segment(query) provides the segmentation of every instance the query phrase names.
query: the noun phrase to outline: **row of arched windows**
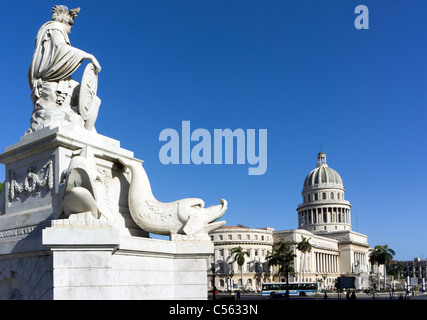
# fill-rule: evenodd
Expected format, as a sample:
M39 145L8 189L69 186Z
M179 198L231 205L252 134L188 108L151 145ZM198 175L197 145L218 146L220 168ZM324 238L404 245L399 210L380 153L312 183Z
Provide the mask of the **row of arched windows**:
M335 199L339 200L343 200L344 198L344 194L341 192L319 192L310 194L304 196L304 202L308 202L322 200L335 200Z

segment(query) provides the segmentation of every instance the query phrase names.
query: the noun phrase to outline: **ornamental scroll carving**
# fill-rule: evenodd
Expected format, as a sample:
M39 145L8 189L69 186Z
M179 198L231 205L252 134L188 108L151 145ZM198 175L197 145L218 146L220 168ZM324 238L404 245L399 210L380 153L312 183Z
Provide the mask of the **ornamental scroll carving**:
M30 194L41 188L53 189L54 182L53 181L53 163L51 159L46 165L44 165L38 174L30 170L27 174L22 185L16 181L16 176L10 181L10 185L9 194L11 201L19 197L19 195L25 192Z

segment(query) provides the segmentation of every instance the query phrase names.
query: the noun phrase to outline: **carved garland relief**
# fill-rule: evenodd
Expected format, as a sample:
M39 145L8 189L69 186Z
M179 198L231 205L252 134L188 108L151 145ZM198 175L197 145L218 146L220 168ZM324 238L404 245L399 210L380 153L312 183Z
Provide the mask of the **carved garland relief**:
M30 194L36 191L37 189L46 187L50 190L53 189L54 184L53 177L53 161L49 160L47 164L43 166L39 173L39 174L32 172L35 171L30 169L21 186L16 180L16 176L13 177L10 182L9 195L11 200L18 198L20 194L26 192ZM44 173L43 177L38 176L43 174Z

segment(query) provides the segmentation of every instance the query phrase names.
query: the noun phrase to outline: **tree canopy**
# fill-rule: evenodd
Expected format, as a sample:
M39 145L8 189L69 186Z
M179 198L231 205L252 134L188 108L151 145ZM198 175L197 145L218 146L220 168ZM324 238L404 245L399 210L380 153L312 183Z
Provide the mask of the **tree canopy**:
M391 262L394 255L396 254L395 251L390 248L389 249L387 244L383 245L385 246L379 245L375 246L375 248L371 251L370 256L370 261L372 264L385 265L389 265Z
M234 256L235 260L239 266L242 266L245 262L245 256L248 256L249 258L249 253L240 246L232 249L232 253L236 256Z
M288 271L294 274L294 270L291 264L296 256L293 252L292 247L293 243L292 241L288 241L283 238L278 242L272 252L267 258L269 266L279 266L279 274L285 274L285 262L286 258L289 262Z

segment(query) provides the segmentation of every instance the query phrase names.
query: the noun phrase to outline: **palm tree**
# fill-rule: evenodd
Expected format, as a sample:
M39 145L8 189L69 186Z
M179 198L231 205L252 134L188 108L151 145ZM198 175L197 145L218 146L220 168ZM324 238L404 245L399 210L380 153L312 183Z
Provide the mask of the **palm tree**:
M393 261L387 268L387 274L392 275L398 279L400 279L400 275L401 273L404 269L404 263L399 261Z
M245 262L245 255L249 257L249 253L248 251L244 251L242 247L240 246L232 249L232 254L235 254L234 258L238 265L240 266L241 270L241 275L242 291L244 290L243 279L243 266Z
M269 267L276 266L280 264L281 256L279 251L277 248L273 248L273 250L271 253L269 252L266 258L266 259L268 263ZM273 269L273 282L274 280L274 267ZM279 276L280 278L280 273Z
M400 279L400 275L401 275L404 269L404 263L400 261L398 262L397 263L395 270L397 274L398 279Z
M308 238L308 239L303 236L302 235L301 243L300 241L297 245L297 249L302 252L302 257L303 261L302 270L303 275L302 280L304 283L305 273L305 255L306 253L311 251L312 247L309 241L312 238ZM300 267L300 275L301 273L301 265Z
M287 271L292 275L296 274L295 273L295 271L292 265L291 264L296 256L291 249L288 251L281 255L283 256L282 257L281 262L279 270L279 274L281 274L285 275L286 271L285 262L285 260L288 260L289 264L287 268L288 269Z
M386 268L391 262L394 255L396 254L394 250L390 249L387 244L383 246L382 245L378 245L371 251L370 256L370 260L371 264L377 264L378 280L378 286L380 289L380 284L379 267L380 265L384 265L384 290L386 287Z
M371 249L371 252L369 256L369 260L372 266L373 265L377 265L377 276L378 290L380 286L379 263L379 260L378 255L379 257L379 252L377 249L378 246L376 246L375 249Z
M292 248L293 242L282 237L283 238L280 238L279 242L275 243L278 245L278 251L284 253L291 251L292 251Z
M271 254L267 256L268 266L279 266L278 274L285 274L285 267L284 263L286 258L288 259L289 263L291 263L295 256L291 247L294 243L292 241L288 241L282 237L276 244L276 246ZM294 274L294 270L292 266L288 266L288 271ZM274 274L273 277L274 280Z

